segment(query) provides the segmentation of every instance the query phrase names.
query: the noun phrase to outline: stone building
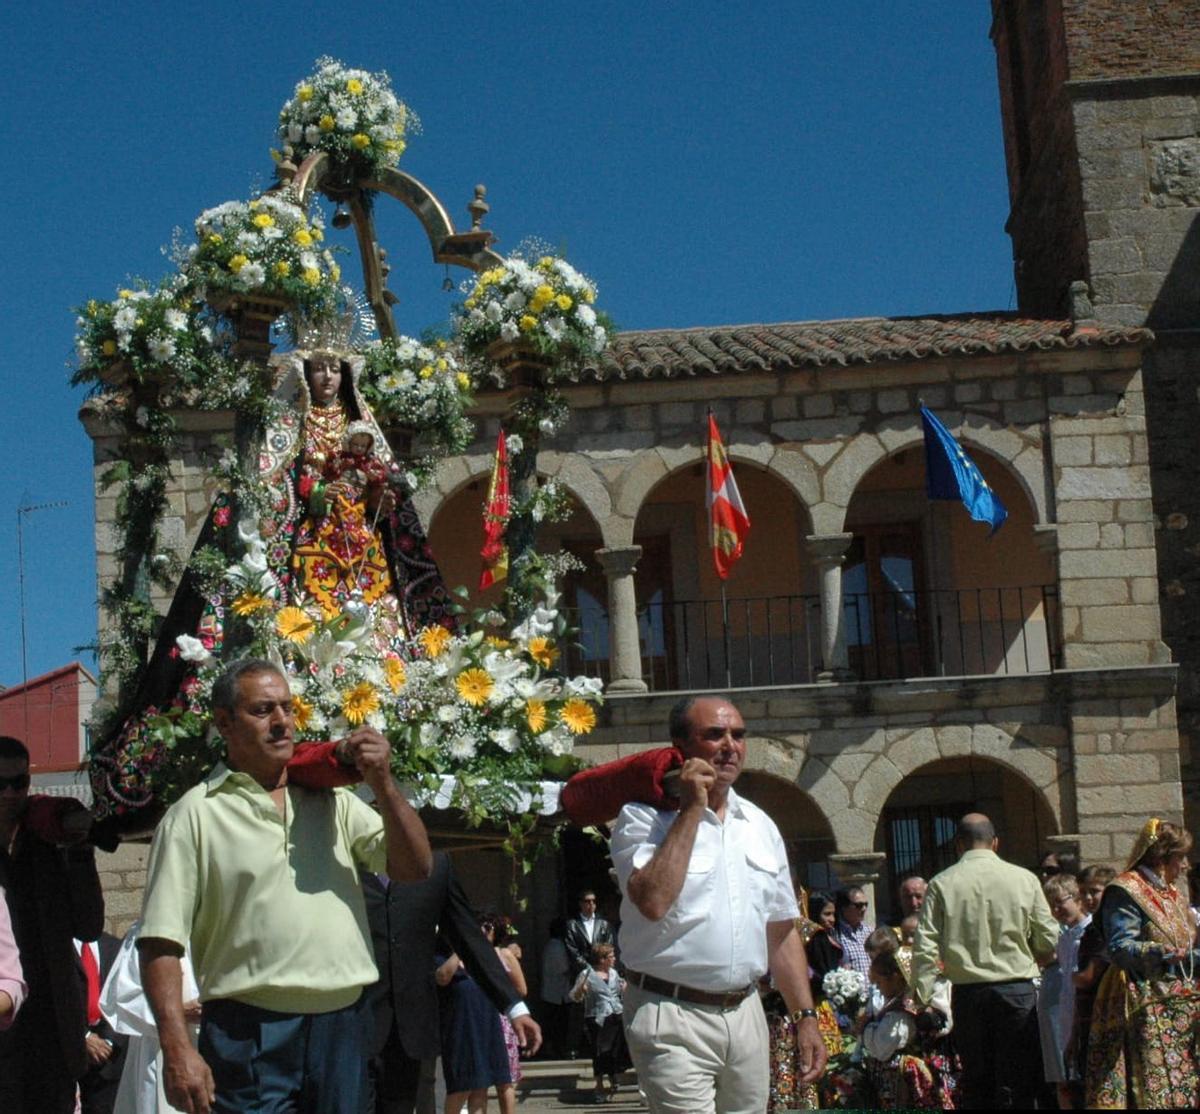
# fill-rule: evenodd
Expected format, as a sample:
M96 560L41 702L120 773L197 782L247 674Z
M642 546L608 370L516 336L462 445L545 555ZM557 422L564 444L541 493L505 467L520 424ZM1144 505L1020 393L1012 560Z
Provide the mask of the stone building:
M1200 399L1188 376L1196 333L1200 186L1200 11L1176 0L994 0L992 33L999 63L1020 310L1016 313L754 325L623 334L606 358L565 387L573 417L561 436L545 445L539 468L576 496L575 515L545 535L583 560L566 593L581 635L572 668L602 676L609 692L600 727L580 749L595 761L665 742L667 709L681 691L730 691L745 714L751 735L744 789L777 819L801 880L866 883L885 912L903 875L947 866L954 819L976 806L997 820L1007 856L1029 866L1046 846L1076 846L1087 862L1120 862L1148 813L1179 820L1184 809L1181 763L1176 687L1188 761L1200 734L1200 578L1191 569L1200 550L1200 485L1187 434L1200 427ZM480 436L466 455L445 462L418 504L448 583L474 585L490 453L507 400L499 393L479 398ZM1010 512L993 538L957 505L926 500L919 406L923 400L951 428ZM702 458L707 406L718 418L754 527L723 601L707 549ZM212 496L207 471L230 416L186 413L166 538L186 555ZM571 835L558 858L538 864L526 925L534 959L547 919L565 909L567 887L608 885L602 851ZM508 872L495 850L462 851L475 899L503 904ZM140 852L128 848L109 879L122 909L135 904ZM97 541L101 577L111 566L111 501L97 493ZM85 412L100 466L112 433Z
M1011 205L1010 222L1020 312L1036 317L1070 313L1101 325L1150 326L1156 335L1143 360L1150 470L1165 640L1180 668L1178 697L1187 819L1193 829L1200 820L1200 502L1200 475L1194 445L1200 410L1196 380L1200 290L1200 6L1189 0L993 0L993 37L997 53Z

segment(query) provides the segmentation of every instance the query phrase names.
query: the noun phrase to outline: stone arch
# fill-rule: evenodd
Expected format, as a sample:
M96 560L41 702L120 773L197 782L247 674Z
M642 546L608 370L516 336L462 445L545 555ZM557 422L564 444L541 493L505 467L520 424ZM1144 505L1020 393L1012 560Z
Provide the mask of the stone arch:
M841 532L852 496L870 472L887 457L924 443L919 420L907 415L882 422L876 429L852 436L824 472L821 483L821 503L814 511L814 527L821 533ZM994 459L1013 477L1034 511L1035 522L1043 524L1049 521L1048 495L1041 448L1039 444L1015 432L987 415L971 414L966 425L962 413L946 412L941 415L947 426L964 447L981 452Z
M1062 829L1064 805L1062 787L1068 764L1065 729L1038 728L1038 744L1024 737L1021 724L976 723L894 728L887 730L887 744L880 753L870 754L850 745L833 755L811 755L803 767L800 784L813 794L830 816L839 852L854 853L873 849L878 821L889 798L904 779L925 765L957 758L969 763L987 763L1010 772L1042 797L1057 829Z

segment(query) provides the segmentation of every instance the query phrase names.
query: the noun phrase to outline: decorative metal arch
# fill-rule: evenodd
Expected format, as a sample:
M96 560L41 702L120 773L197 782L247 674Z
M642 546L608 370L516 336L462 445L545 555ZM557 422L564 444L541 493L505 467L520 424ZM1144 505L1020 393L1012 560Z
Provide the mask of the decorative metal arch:
M477 185L468 209L472 216L472 228L458 233L443 204L426 185L405 172L387 168L373 178L347 181L338 179L335 163L326 152L314 152L295 169L286 159L279 167L281 181L292 186L302 206L310 200L314 192L322 193L336 203L347 203L354 226L363 270L365 292L383 338L398 335L391 310L398 298L387 287L386 255L377 240L371 208L362 201L365 190L389 195L406 206L418 219L427 234L435 263L452 264L478 272L502 262L502 258L489 247L495 236L481 226L488 209L485 186Z

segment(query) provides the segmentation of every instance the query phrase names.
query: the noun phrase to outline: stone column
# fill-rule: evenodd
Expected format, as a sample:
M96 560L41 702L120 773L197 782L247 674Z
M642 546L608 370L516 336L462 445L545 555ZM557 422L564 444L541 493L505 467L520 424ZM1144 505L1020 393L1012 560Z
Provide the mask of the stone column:
M595 554L607 577L610 656L610 679L606 691L617 693L640 693L648 691L642 676L640 646L633 575L642 552L642 546L634 546L598 549Z
M855 887L863 889L870 904L867 916L869 923L878 923L879 909L874 888L886 864L887 855L880 852L863 851L852 853L838 853L830 855L828 860L831 868L836 874L842 889Z
M806 536L807 552L819 572L821 615L821 661L816 680L821 683L833 683L851 679L845 636L842 588L842 567L845 554L853 540L853 533Z

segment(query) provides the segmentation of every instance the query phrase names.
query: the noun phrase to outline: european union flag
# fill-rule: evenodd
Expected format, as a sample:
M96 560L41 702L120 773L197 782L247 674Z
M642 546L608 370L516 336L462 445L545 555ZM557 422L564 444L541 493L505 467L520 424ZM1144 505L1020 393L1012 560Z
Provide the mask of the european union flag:
M926 462L927 494L930 499L960 500L974 520L991 523L990 535L995 533L1006 520L1008 513L995 492L990 488L978 468L961 448L948 430L928 408L922 405L920 410L923 426Z

